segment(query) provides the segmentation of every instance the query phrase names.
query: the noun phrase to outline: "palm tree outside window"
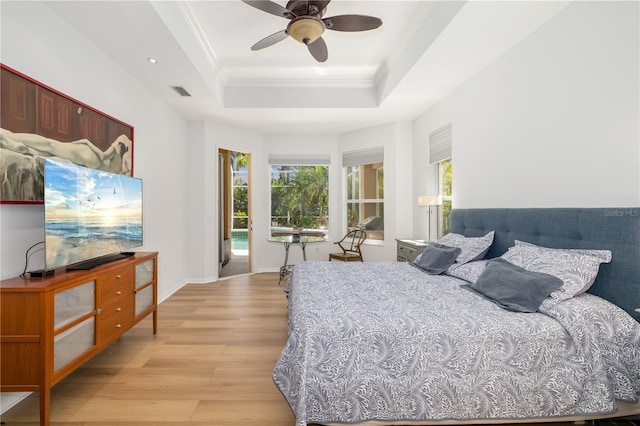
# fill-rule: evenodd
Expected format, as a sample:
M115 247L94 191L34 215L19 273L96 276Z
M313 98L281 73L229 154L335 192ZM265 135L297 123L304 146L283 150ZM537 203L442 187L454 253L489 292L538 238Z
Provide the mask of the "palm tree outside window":
M294 229L300 229L304 232L326 235L329 225L328 205L329 197L329 165L305 165L301 160L301 164L275 164L270 161L271 212L270 221L271 235L290 232Z

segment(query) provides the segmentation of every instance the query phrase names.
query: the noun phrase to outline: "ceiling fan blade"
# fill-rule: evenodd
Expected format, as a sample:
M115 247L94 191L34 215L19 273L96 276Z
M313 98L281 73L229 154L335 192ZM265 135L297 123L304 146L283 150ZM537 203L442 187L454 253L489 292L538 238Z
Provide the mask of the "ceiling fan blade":
M273 45L287 38L288 34L285 29L280 31L266 37L255 44L251 48L252 51L260 50Z
M328 52L326 44L322 37L319 37L317 40L310 44L308 44L308 49L312 56L319 62L325 62L328 58Z
M377 28L382 25L382 21L378 18L364 15L341 15L322 19L327 29L338 31L345 31L350 32L371 30Z
M288 18L295 17L293 13L287 9L271 1L267 0L241 0L245 3L258 9L271 14L282 17Z
M319 12L320 12L325 9L330 2L332 0L309 0L308 2L309 6L313 6L317 7L318 11Z

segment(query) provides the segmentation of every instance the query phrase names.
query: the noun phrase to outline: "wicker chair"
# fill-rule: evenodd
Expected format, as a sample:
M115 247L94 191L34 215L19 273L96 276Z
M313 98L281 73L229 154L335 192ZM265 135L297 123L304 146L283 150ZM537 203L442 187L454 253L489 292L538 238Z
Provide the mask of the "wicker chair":
M334 243L340 247L342 251L341 253L329 253L329 262L333 259L344 261L363 261L363 259L360 247L366 238L366 231L357 229L359 230L353 230L349 232L339 241Z

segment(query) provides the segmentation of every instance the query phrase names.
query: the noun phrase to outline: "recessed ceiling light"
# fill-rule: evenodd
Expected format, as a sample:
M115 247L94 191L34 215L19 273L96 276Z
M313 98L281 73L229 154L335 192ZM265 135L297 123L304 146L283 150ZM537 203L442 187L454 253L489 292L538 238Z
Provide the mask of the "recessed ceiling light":
M158 62L155 58L149 57L148 56L147 61L153 64L156 64Z

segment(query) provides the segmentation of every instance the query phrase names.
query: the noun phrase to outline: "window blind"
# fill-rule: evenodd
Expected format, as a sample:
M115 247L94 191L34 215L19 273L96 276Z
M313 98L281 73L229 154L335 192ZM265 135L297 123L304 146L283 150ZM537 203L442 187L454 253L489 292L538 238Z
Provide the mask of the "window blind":
M452 148L452 122L429 134L429 163L434 164L442 161L451 158Z
M384 161L384 148L382 147L373 148L360 150L348 152L343 153L342 163L343 167L357 166L362 165L369 164L380 163Z
M325 154L302 154L304 155L296 154L270 154L268 161L269 165L292 165L301 166L330 165L330 156Z

